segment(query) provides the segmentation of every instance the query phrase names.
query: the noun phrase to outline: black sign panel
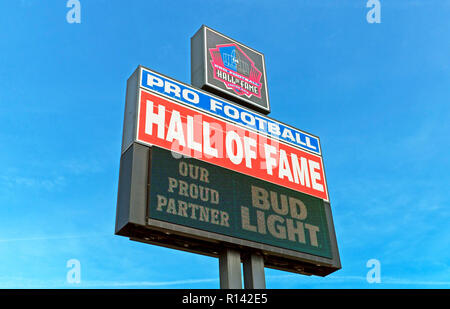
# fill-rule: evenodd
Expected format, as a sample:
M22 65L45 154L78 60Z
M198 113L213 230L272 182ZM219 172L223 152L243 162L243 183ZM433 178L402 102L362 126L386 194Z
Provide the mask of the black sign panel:
M263 255L265 267L305 274L324 276L341 268L330 204L318 198L264 181L193 158L186 158L176 153L153 146L151 147L134 143L121 155L118 198L116 217L116 234L129 237L130 239L180 250L218 257L224 248L235 248L242 252L257 252Z
M162 148L152 147L152 151L148 213L149 218L160 220L180 225L297 251L328 258L332 257L327 220L323 201L320 199L214 165L191 158L185 158Z

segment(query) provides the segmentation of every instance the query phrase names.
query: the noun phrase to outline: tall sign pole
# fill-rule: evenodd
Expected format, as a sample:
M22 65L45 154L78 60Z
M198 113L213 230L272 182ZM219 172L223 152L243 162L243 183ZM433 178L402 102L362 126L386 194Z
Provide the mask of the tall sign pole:
M259 112L266 114L270 113L270 108L267 85L264 56L260 53L203 25L191 39L191 81L194 86L201 88ZM219 262L220 266L221 288L242 288L240 263L243 259L244 287L251 289L265 289L264 261L263 257L253 252L249 253L242 252L242 257L237 250L225 249L220 258ZM234 263L226 263L222 261L229 261L229 256L236 256L233 261L239 261ZM239 280L229 281L230 276L239 278Z
M341 268L328 193L319 137L268 117L270 107L264 58L262 54L203 25L191 40L192 85L186 84L139 65L127 82L116 218L115 233L136 241L219 258L220 288L247 289L265 289L264 267L308 275L325 276ZM243 283L241 272L241 262L243 266Z
M244 256L243 262L244 287L247 289L265 289L266 287L265 283L264 262L264 257L260 254L253 253L249 253Z
M228 248L224 248L220 254L219 259L219 265L220 287L222 289L242 289L241 270L241 255L239 250Z

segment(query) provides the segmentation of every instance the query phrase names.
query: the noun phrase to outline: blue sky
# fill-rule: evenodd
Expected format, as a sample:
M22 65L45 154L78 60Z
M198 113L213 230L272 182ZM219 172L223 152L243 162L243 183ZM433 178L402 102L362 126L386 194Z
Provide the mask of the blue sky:
M270 288L450 288L450 278L450 65L450 1L381 0L381 24L368 24L366 0L272 1L151 1L81 0L81 24L68 24L66 1L7 0L0 3L0 180L0 288L219 288L217 259L134 242L114 234L116 203L126 80L139 64L186 83L190 83L190 38L203 23L264 53L272 110L271 117L320 137L337 237L343 268L325 278L301 275L266 269L266 286ZM366 262L371 259L380 260L381 283L368 283ZM75 285L66 281L69 259L80 261L81 282Z

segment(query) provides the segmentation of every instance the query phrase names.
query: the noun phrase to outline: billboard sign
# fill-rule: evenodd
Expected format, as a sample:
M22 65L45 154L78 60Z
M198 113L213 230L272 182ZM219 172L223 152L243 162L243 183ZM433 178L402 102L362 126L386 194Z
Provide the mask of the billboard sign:
M152 147L151 157L150 188L148 211L149 218L251 241L332 259L330 240L324 202L320 199L263 181L192 158L173 156L173 152L157 147Z
M216 93L229 99L266 114L270 113L270 106L268 94L264 56L263 54L228 37L206 26L202 26L196 34L191 38L191 64L192 84L197 87Z
M288 145L270 137L249 130L187 106L174 100L141 89L138 108L139 114L137 128L137 141L149 145L155 145L185 155L191 156L207 162L257 178L320 198L328 201L328 195L322 158L319 156Z
M320 145L318 137L282 123L259 113L202 90L185 84L143 67L139 66L128 79L123 134L116 219L116 234L135 240L182 250L218 257L221 248L232 247L264 255L264 266L306 274L326 275L340 268L340 262L334 230Z

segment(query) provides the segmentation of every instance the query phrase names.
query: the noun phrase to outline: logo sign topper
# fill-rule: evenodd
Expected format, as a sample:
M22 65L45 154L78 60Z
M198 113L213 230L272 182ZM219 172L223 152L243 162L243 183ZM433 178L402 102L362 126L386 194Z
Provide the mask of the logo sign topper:
M240 125L238 121L230 121L225 117L219 117L212 111L223 110L228 110L228 118L236 118L238 110L231 111L231 106L218 103L217 98L189 87L160 78L152 78L150 83L150 76L157 77L152 71L141 68L141 83L145 83L142 76L146 76L145 84L157 85L150 92L141 88L139 92L136 140L147 145L154 145L247 175L328 201L328 195L323 164L321 156L284 142L244 125ZM210 104L203 111L200 107L201 97L204 104ZM167 93L173 94L177 99L167 97ZM178 98L183 98L191 104L186 104ZM243 110L247 115L251 115L249 110ZM266 127L270 119L266 118Z
M260 81L262 73L256 68L253 61L241 50L237 44L225 44L223 45L219 45L214 48L209 49L212 58L211 63L214 73L214 78L223 82L227 88L233 90L237 95L241 96L246 95L249 99L252 95L261 98L261 89L262 85Z
M265 114L270 112L266 78L264 56L263 54L203 25L191 40L191 45L192 85L202 88L215 93L228 99L254 109Z

